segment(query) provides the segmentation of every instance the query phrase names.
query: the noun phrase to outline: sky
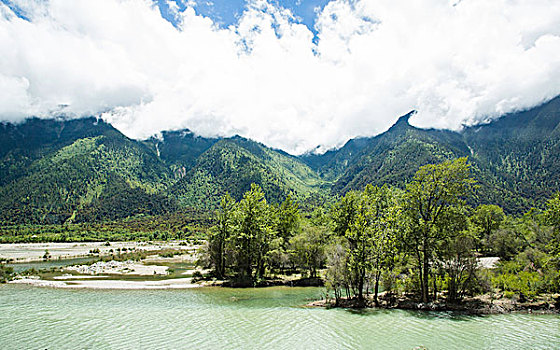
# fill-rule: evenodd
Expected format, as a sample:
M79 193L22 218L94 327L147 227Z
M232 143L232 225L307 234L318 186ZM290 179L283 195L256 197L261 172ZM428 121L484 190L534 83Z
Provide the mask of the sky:
M46 118L62 114L72 117L99 115L131 138L144 139L166 130L189 129L202 136L232 136L237 134L295 154L311 151L320 152L343 145L350 138L376 135L386 130L402 115L414 109L418 112L409 121L415 126L459 130L463 126L485 122L510 112L526 109L547 101L560 94L560 0L286 0L49 0L0 0L0 121L19 122L30 116Z

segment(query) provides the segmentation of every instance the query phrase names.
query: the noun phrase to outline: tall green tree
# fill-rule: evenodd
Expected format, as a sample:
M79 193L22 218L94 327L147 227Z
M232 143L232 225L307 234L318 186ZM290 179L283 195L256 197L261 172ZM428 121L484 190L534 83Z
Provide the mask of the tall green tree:
M226 245L228 241L233 234L235 229L235 218L236 204L234 199L228 194L227 194L221 198L220 209L217 214L217 224L211 231L209 239L209 246L210 264L214 266L214 272L217 278L222 279L226 277Z
M544 211L545 218L548 224L551 225L556 232L560 232L560 192L557 192L552 198L548 200L545 212Z
M406 185L405 206L408 227L406 241L410 251L415 256L417 263L417 270L422 302L429 302L429 283L430 269L437 253L436 247L450 234L446 229L448 214L456 208L465 205L465 199L470 193L475 182L470 175L469 165L466 158L460 158L456 160L422 166L416 173L411 183Z
M436 249L438 259L436 265L438 265L441 276L447 282L448 300L455 301L460 300L476 280L477 261L474 250L480 240L468 222L468 216L464 207L458 206L456 207L450 207L445 216L440 229L446 232ZM434 282L434 298L438 297Z
M368 247L370 258L368 265L367 263L368 273L373 277L374 291L374 302L377 307L379 305L378 298L380 280L383 272L393 267L394 260L397 253L397 244L398 220L401 210L395 191L390 188L386 185L380 187L369 185L364 189L364 199L368 207L369 235Z
M333 212L333 217L335 225L334 231L339 236L345 238L347 243L346 266L350 280L350 287L358 300L363 301L363 291L365 284L369 260L368 248L370 244L370 240L368 222L367 204L364 200L362 193L355 191L349 191L335 206Z
M325 280L326 278L325 284L328 291L333 291L335 299L335 306L339 306L343 291L345 291L348 298L350 297L350 278L347 266L347 241L342 237L335 236L333 239L332 244L328 246L326 250L327 264L328 267L326 273Z
M293 201L289 194L286 198L277 209L275 226L274 228L276 232L277 236L283 240L284 248L286 247L290 239L299 232L301 218L300 217L299 210L297 202Z
M361 192L350 191L336 204L333 214L335 225L334 231L337 235L346 239L347 245L346 261L351 288L355 297L360 301L364 301L364 292L373 277L375 303L378 304L377 297L381 275L386 264L387 256L393 253L396 248L395 241L397 212L395 212L396 204L391 189L387 186L380 187L369 185Z
M243 198L238 205L238 227L232 239L235 249L235 254L236 270L238 277L241 281L253 283L258 279L264 277L266 266L266 256L270 247L270 243L274 236L272 224L274 219L267 203L262 189L258 185L252 184L250 191L246 192Z
M328 235L323 226L317 226L305 225L299 234L291 238L290 243L290 249L293 253L293 259L296 265L300 267L303 271L307 271L310 278L317 277L317 270L324 264L325 258L325 247L328 239Z

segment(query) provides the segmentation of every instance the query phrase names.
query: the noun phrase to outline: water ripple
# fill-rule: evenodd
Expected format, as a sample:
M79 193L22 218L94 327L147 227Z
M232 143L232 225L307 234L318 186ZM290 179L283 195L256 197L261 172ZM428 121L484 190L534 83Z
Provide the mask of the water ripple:
M431 349L560 349L560 317L556 315L502 315L474 317L449 313L424 313L393 310L389 311L370 310L361 312L297 307L319 294L321 290L310 288L284 288L233 290L223 288L180 291L75 291L8 286L0 286L0 349L273 349L410 349L421 345Z

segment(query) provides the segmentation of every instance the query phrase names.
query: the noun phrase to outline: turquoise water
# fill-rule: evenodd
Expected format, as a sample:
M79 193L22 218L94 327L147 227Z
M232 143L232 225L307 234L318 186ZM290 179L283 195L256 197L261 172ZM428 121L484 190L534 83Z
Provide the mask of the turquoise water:
M0 284L0 349L269 349L412 349L420 345L430 349L560 349L560 317L556 315L532 315L522 314L481 316L467 316L458 314L368 310L364 312L300 307L321 295L322 289L277 287L258 289L203 288L186 290L131 291L64 290Z

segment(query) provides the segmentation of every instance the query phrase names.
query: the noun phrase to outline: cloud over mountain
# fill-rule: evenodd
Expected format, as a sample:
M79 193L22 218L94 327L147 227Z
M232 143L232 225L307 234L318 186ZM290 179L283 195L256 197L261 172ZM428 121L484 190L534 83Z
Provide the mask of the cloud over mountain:
M237 24L226 28L219 27L209 18L197 15L192 4L175 13L176 26L164 19L153 1L121 0L91 1L82 0L18 1L0 2L0 120L17 121L29 115L47 116L60 110L77 116L99 113L130 137L144 138L165 129L188 128L204 136L239 134L294 153L304 152L320 144L324 149L339 145L350 137L376 134L387 129L398 116L414 108L419 111L411 120L414 125L454 129L511 111L531 107L560 94L560 2L552 0L476 0L450 1L432 0L397 2L388 0L332 0L316 15L316 35L289 11L262 0L251 1Z

